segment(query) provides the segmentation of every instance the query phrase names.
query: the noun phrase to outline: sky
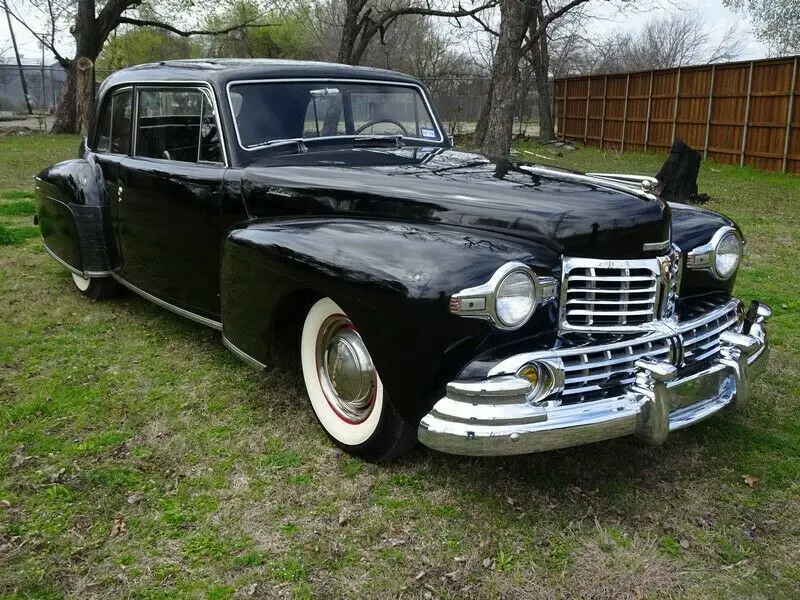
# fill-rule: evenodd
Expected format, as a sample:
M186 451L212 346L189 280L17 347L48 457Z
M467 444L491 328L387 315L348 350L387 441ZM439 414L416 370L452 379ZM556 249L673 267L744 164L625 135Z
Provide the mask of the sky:
M723 5L722 0L709 0L692 2L688 0L676 0L675 6L683 6L701 10L708 24L713 24L713 31L719 36L733 24L739 24L741 34L744 39L744 51L739 60L764 58L767 53L766 47L755 39L749 32L750 26L741 16L733 13ZM604 4L598 3L598 13L607 17L594 23L593 30L599 34L619 28L634 30L650 18L660 13L669 12L670 8L663 8L659 11L625 15L621 22L619 15L612 14L605 9ZM12 22L20 51L27 63L41 64L41 48L35 38L20 25ZM0 51L10 45L9 29L4 15L0 12ZM59 48L70 56L72 48L68 44L70 40L67 34L65 41ZM52 56L45 54L46 64L52 62Z

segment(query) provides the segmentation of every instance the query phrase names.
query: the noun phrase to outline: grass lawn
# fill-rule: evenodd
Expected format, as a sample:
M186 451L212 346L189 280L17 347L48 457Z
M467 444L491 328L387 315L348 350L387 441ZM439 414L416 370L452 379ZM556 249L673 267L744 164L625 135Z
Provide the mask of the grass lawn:
M776 311L771 324L772 362L744 413L726 413L672 437L663 448L646 448L629 439L538 455L499 459L456 458L419 448L399 462L377 467L343 456L326 439L315 420L298 379L285 373L259 374L224 349L218 334L131 296L95 304L75 293L68 273L45 254L32 224L32 175L51 162L75 155L76 137L0 137L0 598L389 598L800 598L800 276L800 178L705 163L699 186L713 198L710 207L736 218L749 238L750 251L736 285L739 296L766 300ZM663 157L646 154L617 155L578 149L561 158L531 147L545 162L584 169L655 174Z

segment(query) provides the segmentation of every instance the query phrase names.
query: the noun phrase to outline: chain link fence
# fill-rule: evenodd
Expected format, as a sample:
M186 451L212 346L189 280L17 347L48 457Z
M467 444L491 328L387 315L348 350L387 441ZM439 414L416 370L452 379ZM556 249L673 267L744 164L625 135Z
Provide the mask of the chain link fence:
M47 129L52 123L52 117L63 92L62 88L66 78L66 71L58 65L23 65L22 69L32 110L35 114L29 117L19 70L15 63L0 64L0 126L26 127L30 129ZM465 135L473 132L478 121L489 92L490 82L488 78L471 75L460 75L456 74L426 78L424 82L431 91L435 105L449 132L454 135ZM515 113L515 134L538 135L538 100L536 92L529 86L523 84ZM97 69L96 76L98 84L114 71Z

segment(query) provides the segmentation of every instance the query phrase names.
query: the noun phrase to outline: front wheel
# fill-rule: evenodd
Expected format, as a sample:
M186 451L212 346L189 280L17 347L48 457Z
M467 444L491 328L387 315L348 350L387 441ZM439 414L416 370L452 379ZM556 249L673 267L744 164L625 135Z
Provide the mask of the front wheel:
M120 290L120 286L115 280L110 277L99 277L85 278L73 272L72 275L73 282L77 290L83 295L93 300L100 300L112 297L118 294Z
M416 443L416 428L402 418L396 411L384 391L383 385L362 338L342 309L331 298L323 298L313 305L306 316L302 331L300 355L304 381L315 415L332 441L349 454L373 462L388 460L399 456L408 451Z

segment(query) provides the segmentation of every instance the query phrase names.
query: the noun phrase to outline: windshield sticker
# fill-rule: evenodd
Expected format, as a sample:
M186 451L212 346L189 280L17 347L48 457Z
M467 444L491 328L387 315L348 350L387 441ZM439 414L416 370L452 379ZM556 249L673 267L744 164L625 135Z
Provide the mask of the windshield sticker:
M436 133L434 129L430 128L420 128L420 131L423 138L436 138Z

